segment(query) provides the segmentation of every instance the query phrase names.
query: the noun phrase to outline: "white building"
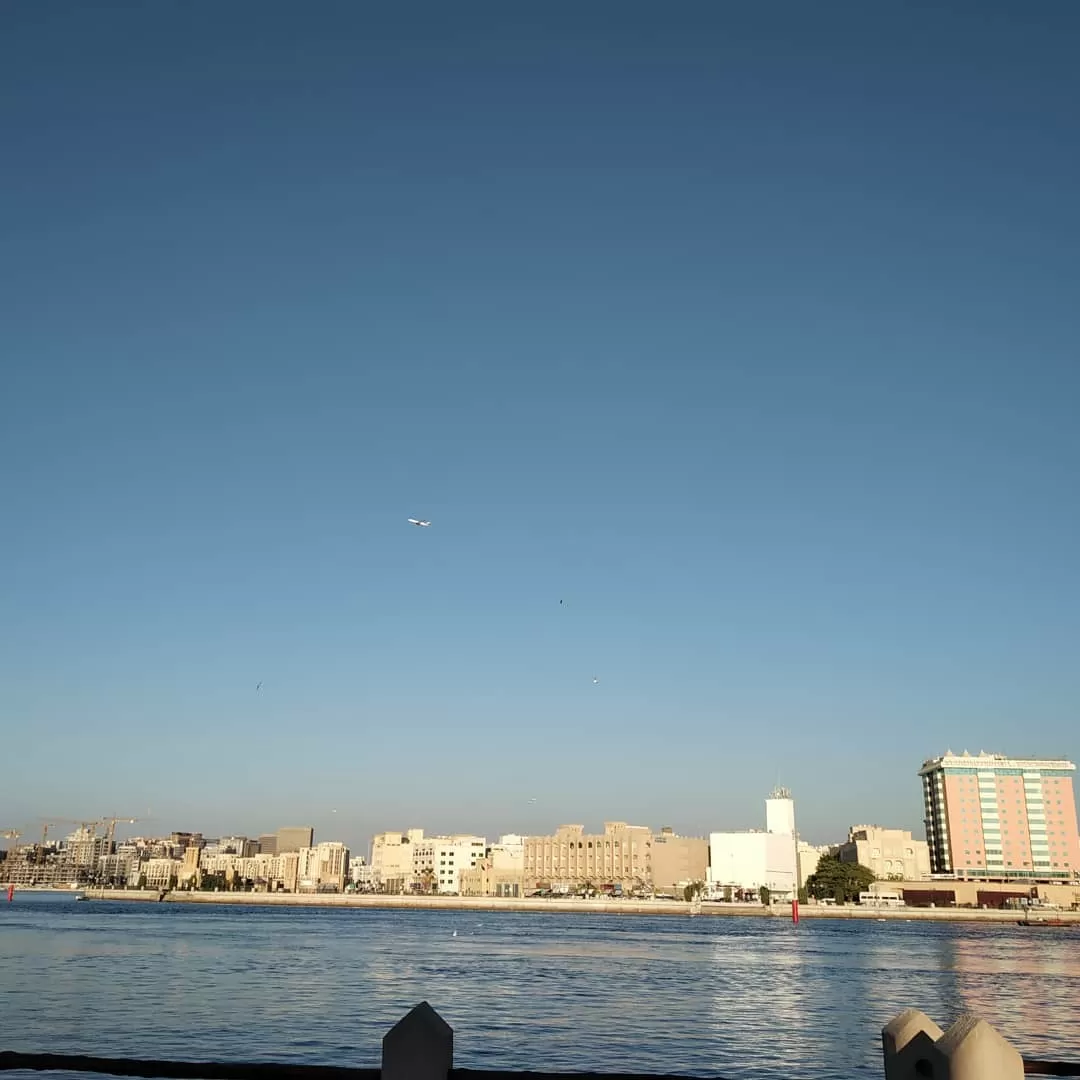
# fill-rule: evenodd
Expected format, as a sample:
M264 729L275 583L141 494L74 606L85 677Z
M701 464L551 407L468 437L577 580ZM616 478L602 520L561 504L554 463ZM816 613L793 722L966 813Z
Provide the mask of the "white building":
M350 859L349 868L349 879L357 891L364 892L372 891L373 885L373 869L363 856L355 856Z
M727 889L757 892L764 885L777 900L789 900L797 896L798 882L794 805L790 793L785 789L776 789L766 801L766 832L712 832L709 837L709 865L707 871L707 884L709 896L722 897Z
M437 838L435 842L435 863L436 885L439 893L456 894L460 892L460 872L477 866L485 858L487 843L484 837L464 835L444 838Z

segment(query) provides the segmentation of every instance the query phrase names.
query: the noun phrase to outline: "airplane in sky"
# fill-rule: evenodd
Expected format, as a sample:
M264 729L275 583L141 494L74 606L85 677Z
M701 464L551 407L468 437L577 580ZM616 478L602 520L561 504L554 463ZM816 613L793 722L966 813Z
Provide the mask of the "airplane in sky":
M412 525L420 527L428 527L431 525L431 521L409 518L408 521Z

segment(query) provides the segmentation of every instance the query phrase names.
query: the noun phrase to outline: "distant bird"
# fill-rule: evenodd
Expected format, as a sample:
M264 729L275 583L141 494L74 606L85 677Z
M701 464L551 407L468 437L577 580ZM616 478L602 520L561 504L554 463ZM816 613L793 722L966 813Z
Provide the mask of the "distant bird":
M409 518L407 519L409 523L415 526L422 527L428 527L431 525L431 521L427 520Z
M598 678L594 677L593 679L593 683L596 684L598 684L599 680Z
M529 802L535 804L537 801L538 800L534 797L529 800Z
M258 682L256 688L257 692L261 691L262 681Z

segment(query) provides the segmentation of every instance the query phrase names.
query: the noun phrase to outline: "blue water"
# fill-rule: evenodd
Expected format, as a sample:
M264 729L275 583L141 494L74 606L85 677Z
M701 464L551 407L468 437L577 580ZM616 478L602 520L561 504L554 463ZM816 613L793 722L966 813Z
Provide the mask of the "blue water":
M897 1011L915 1005L943 1024L970 1009L990 1020L1026 1055L1080 1061L1080 930L806 920L796 929L783 920L267 908L89 903L23 894L0 908L0 1049L199 1059L296 1061L377 1066L381 1036L415 1003L426 998L455 1029L455 1065L478 1068L676 1072L737 1078L881 1078L879 1028Z

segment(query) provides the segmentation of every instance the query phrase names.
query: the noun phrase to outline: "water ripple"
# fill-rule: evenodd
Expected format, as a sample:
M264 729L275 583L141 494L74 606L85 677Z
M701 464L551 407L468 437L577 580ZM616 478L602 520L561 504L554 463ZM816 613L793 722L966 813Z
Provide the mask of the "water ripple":
M881 1077L879 1027L897 1012L914 1004L944 1024L970 1009L989 1019L1027 1055L1080 1061L1080 954L1075 932L1043 930L1036 935L1011 926L806 921L797 929L779 920L485 913L482 921L465 912L250 908L171 905L78 904L26 896L0 911L0 1013L4 1018L4 1048L134 1056L377 1065L382 1034L416 1002L427 998L455 1029L455 1064L476 1068L668 1072L746 1080Z

